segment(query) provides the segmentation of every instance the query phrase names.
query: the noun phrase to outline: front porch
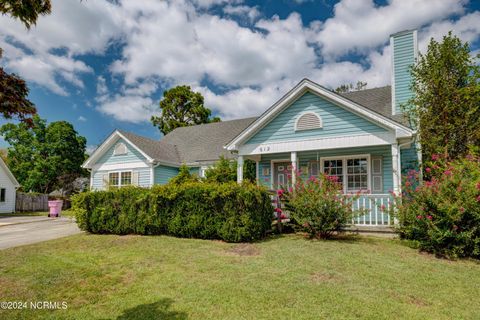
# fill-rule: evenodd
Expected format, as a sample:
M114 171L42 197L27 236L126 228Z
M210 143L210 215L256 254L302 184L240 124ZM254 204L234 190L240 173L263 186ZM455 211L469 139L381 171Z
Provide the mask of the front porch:
M268 153L252 156L239 156L238 165L238 181L242 182L243 164L244 159L252 159L256 161L256 171L257 183L275 191L280 186L290 186L295 185L297 177L307 179L312 176L318 177L322 172L337 177L343 188L343 194L351 199L353 210L362 212L354 217L352 224L359 226L370 226L389 227L394 224L393 218L389 214L393 204L392 192L400 193L400 154L398 144L363 147L278 153ZM361 196L352 196L360 192Z

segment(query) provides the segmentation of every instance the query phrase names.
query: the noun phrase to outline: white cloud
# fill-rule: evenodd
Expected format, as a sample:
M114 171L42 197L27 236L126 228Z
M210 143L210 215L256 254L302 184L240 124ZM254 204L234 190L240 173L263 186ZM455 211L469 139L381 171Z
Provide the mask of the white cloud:
M232 16L236 16L241 18L246 17L249 21L253 21L257 19L261 14L257 8L258 7L252 7L245 5L236 6L230 5L228 5L223 8L224 13Z
M77 120L81 122L86 122L87 120L88 119L82 116L79 116Z
M151 116L155 114L157 107L155 102L149 97L144 97L136 95L126 95L116 94L115 96L109 97L103 101L101 103L97 108L97 110L118 120L127 122L138 123L149 121Z
M316 32L314 39L322 48L323 55L330 59L337 59L341 56L350 52L356 52L365 53L377 47L386 43L390 34L407 29L418 28L430 23L444 19L450 15L463 13L465 1L459 0L426 1L422 0L390 0L386 6L377 6L373 0L342 0L334 6L334 16L325 21Z

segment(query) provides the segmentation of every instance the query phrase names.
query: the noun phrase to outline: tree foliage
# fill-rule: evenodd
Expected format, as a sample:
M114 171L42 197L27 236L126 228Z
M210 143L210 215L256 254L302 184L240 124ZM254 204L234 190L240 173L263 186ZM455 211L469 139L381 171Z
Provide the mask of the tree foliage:
M7 14L16 19L18 19L29 29L31 25L35 25L39 15L46 15L51 13L51 0L0 0L0 12L3 14Z
M206 170L205 175L206 180L209 181L223 183L233 181L237 181L237 166L238 164L236 160L231 160L227 159L223 156L221 156L214 166ZM249 159L244 160L243 175L244 180L247 180L251 182L256 182L256 165L254 161Z
M11 170L25 191L48 193L58 188L64 188L86 172L80 167L86 157L86 139L78 135L71 124L65 121L53 122L47 125L46 121L35 114L32 127L25 123L14 124L10 123L3 125L0 129L0 133L9 144L7 161Z
M478 57L472 57L468 43L464 43L456 36L449 32L440 43L431 38L426 54L420 54L418 62L412 69L413 83L412 88L415 95L404 108L414 127L418 128L423 157L429 160L433 154L441 154L447 159L457 159L468 155L469 149L478 150L480 146L480 93Z
M359 81L357 81L356 85L355 85L351 83L347 84L343 84L335 89L334 91L337 93L346 93L354 91L358 91L366 89L367 85L367 82Z
M167 134L177 128L213 122L219 122L221 118L215 117L211 118L211 109L204 107L204 98L199 92L193 92L189 86L182 85L166 90L163 94L163 98L160 102L161 116L152 116L151 121L154 126L158 127L163 134Z
M16 117L21 121L23 121L31 125L33 121L28 117L36 113L36 109L33 103L27 98L29 91L25 81L16 75L7 73L0 66L0 112L4 118L9 119ZM9 15L14 18L19 20L29 29L31 25L35 25L39 15L45 15L51 13L51 5L50 0L0 0L0 12L5 15ZM2 50L0 47L0 59L2 56Z

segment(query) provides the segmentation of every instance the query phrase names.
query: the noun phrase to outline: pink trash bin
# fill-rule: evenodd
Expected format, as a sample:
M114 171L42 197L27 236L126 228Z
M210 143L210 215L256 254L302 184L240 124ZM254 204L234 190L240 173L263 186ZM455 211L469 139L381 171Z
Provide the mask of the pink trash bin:
M59 217L62 209L63 201L61 200L51 200L53 201L48 201L49 211L49 217Z

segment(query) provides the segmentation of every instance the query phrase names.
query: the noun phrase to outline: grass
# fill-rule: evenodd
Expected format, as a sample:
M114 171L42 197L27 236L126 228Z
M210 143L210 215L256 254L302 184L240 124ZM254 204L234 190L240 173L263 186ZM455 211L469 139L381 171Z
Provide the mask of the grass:
M0 310L0 318L11 319L249 319L477 319L480 312L478 301L480 294L480 263L473 261L450 261L438 259L405 246L397 240L366 238L331 241L309 241L298 235L288 235L253 244L228 244L223 242L176 238L164 236L124 236L83 234L43 243L0 251L0 295L3 301L65 301L69 305L67 310Z

